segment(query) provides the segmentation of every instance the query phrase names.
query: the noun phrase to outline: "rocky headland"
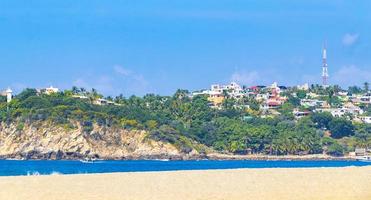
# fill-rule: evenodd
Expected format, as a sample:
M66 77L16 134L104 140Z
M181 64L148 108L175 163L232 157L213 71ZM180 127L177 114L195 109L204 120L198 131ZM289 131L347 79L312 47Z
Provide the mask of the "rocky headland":
M192 141L191 148L185 152L178 146L167 142L155 140L149 136L149 132L144 130L132 130L116 127L101 126L94 124L89 132L85 131L83 126L76 122L72 128L54 124L46 121L39 121L32 123L0 123L0 159L24 159L47 160L68 160L91 159L116 160L154 160L158 159L181 160L211 159L214 160L350 160L355 159L350 157L334 157L322 154L308 155L300 156L296 155L280 156L257 154L259 155L237 155L226 153L221 153L196 142Z
M203 156L197 150L193 149L190 152L184 153L172 144L154 140L148 137L148 132L143 130L129 130L120 128L101 126L94 124L92 130L88 132L84 131L82 126L77 123L74 124L74 128L68 128L50 123L46 122L38 122L36 123L26 123L22 124L12 123L8 124L4 123L0 123L0 158L5 159L49 159L53 160L66 159L166 159L186 159L199 158Z

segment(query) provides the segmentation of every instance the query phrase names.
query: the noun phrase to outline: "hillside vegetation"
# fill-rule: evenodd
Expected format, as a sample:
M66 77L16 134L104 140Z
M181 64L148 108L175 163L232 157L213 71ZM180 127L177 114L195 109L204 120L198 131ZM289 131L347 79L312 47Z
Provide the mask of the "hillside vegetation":
M149 141L154 141L158 146L171 144L170 151L165 151L160 147L152 153L158 155L176 151L180 154L205 154L208 150L213 149L217 151L238 154L254 153L276 155L325 153L338 156L353 150L357 147L364 147L371 146L371 126L367 124L354 124L344 118L334 118L328 113L315 113L296 121L290 113L272 118L261 118L235 102L226 100L221 109L210 108L206 97L201 95L190 98L187 91L179 90L172 96L160 96L151 94L140 97L133 96L125 99L122 95L114 98L106 97L116 105L95 105L93 101L103 97L94 90L88 92L84 89L72 88L74 89L49 95L37 93L36 89L27 89L15 96L8 105L3 99L0 104L1 138L1 151L5 152L11 144L18 141L9 139L8 135L18 135L14 138L22 138L22 134L33 134L38 136L31 139L40 141L44 137L52 137L51 131L56 134L62 132L66 135L61 137L73 141L72 135L84 138L92 148L82 150L70 145L62 146L55 144L55 151L62 149L66 152L76 152L93 155L93 152L106 156L110 153L122 157L129 156L131 152L140 155L140 148L135 148L131 151L123 145L129 138L123 139L123 135L130 132L130 137L143 137L136 145ZM54 144L64 141L55 139L47 141ZM145 150L143 154L150 155L151 151L149 147ZM112 148L102 154L102 147ZM101 142L106 143L96 148L92 147ZM44 136L42 130L49 130L48 134ZM79 98L75 95L82 95L87 98ZM13 148L23 149L19 145ZM47 152L47 148L40 151ZM42 146L40 142L37 146Z

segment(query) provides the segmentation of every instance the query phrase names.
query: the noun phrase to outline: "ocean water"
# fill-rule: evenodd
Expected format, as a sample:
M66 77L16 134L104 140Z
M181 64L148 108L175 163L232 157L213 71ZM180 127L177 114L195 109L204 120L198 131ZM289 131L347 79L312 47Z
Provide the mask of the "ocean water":
M244 168L302 168L325 167L336 167L359 166L371 166L371 163L355 161L260 161L254 160L232 161L218 161L212 160L190 161L150 161L146 160L130 161L95 161L91 163L86 163L79 161L46 161L24 160L0 160L0 176L14 176L37 175L64 174L75 174L98 173L129 172L160 171L191 170L233 169Z

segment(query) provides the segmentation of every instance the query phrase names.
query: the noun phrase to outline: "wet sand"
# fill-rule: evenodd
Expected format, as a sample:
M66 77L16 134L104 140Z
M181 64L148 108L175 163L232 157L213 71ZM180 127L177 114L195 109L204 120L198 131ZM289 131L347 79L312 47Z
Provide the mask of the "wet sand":
M285 169L250 169L228 170L191 171L159 172L122 173L106 174L70 175L31 176L17 177L0 177L0 199L9 200L81 200L151 200L157 199L162 200L187 200L191 199L202 200L226 200L267 199L311 200L371 200L371 167L347 167L345 168L307 168Z

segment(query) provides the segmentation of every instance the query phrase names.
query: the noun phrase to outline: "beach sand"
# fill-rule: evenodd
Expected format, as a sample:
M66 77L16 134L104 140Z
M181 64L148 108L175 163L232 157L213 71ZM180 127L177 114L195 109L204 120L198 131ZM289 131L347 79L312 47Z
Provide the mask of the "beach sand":
M250 169L228 170L190 171L162 172L121 173L107 174L31 176L17 177L0 177L0 200L7 200L19 199L26 200L86 200L145 200L149 199L174 200L192 199L199 200L230 200L239 199L244 200L253 199L282 200L286 199L299 200L371 200L371 167L348 167L346 168L309 168L275 169Z

